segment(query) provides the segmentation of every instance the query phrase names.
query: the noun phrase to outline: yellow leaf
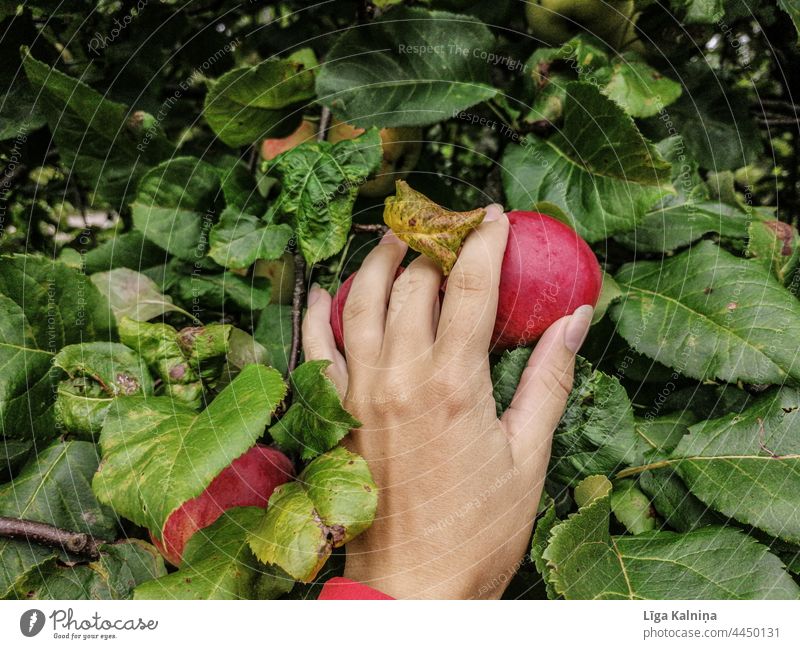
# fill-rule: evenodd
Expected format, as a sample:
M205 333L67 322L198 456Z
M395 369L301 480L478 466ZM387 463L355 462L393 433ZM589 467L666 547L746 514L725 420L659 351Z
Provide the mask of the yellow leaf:
M456 260L458 251L466 235L481 223L485 215L485 209L481 208L465 212L456 212L448 210L413 189L405 182L401 180L396 182L396 195L385 199L384 220L398 238L404 241L414 250L426 255L441 267L444 275L448 275Z

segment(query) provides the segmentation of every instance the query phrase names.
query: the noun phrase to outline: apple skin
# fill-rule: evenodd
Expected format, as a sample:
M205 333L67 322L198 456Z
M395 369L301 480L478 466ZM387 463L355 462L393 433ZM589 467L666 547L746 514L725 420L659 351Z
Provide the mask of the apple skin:
M315 139L317 132L317 128L315 124L307 120L303 120L295 131L286 137L282 138L265 139L261 145L261 156L263 160L270 161L279 155L305 142Z
M194 533L212 524L227 510L234 507L253 506L266 508L270 497L275 488L293 479L294 473L291 461L281 452L268 446L256 445L236 459L215 478L201 495L186 502L169 516L163 531L163 541L151 533L151 539L164 558L175 566L179 566L185 546Z
M359 194L364 197L373 198L381 198L394 193L396 180L405 178L416 165L420 156L422 145L421 141L422 133L421 129L416 127L382 128L379 133L381 138L383 155L381 166L374 179L365 182L359 188ZM355 127L345 122L333 120L327 135L327 140L332 143L353 139L364 133L364 129Z
M596 305L602 287L602 273L594 253L588 245L572 228L549 216L537 212L513 211L508 213L510 228L500 279L498 307L493 337L493 350L498 351L531 344L536 341L551 324L585 304Z
M594 253L588 245L572 228L545 214L525 211L513 211L508 213L510 229L500 277L498 306L492 341L492 350L497 352L534 343L551 324L585 304L596 305L602 287L602 273ZM340 351L344 351L343 324L342 317L345 303L355 276L354 272L342 284L333 299L331 310L331 324L336 344Z

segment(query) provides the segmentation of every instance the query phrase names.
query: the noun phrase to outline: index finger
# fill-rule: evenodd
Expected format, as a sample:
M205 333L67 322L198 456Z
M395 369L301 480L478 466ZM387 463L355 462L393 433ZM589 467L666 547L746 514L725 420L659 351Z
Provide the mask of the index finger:
M482 223L466 239L448 280L433 353L447 359L455 357L481 359L485 358L490 344L496 316L500 275L509 229L508 219L498 204L487 206L487 214Z

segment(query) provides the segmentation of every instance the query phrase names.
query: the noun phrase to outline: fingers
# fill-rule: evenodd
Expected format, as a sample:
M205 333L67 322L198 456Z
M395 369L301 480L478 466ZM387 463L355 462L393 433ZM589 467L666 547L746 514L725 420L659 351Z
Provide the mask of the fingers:
M406 245L397 238L393 233L389 232L382 238L380 243L368 254L354 280L344 308L343 317L343 327L345 350L348 361L356 360L362 363L372 364L377 359L383 343L387 306L396 271L407 249Z
M433 261L422 255L413 260L402 274L395 280L392 290L387 314L385 340L383 344L382 357L391 365L414 359L421 354L429 354L433 345L439 312L439 295L443 276L441 270Z
M569 394L572 388L575 355L583 342L590 326L593 313L591 305L580 306L572 315L560 319L547 330L537 344L524 371L511 404L503 416L502 421L509 436L516 464L535 472L541 470L542 476L548 462L552 433L563 414Z
M302 337L305 360L328 360L332 363L327 369L327 374L333 382L342 397L347 391L347 369L345 359L337 348L330 323L331 297L328 292L314 284L309 292L307 309L302 325Z
M449 277L436 337L435 354L448 361L456 357L485 360L489 347L496 315L500 274L509 228L508 220L499 205L494 204L487 207L487 213L483 223L468 236Z

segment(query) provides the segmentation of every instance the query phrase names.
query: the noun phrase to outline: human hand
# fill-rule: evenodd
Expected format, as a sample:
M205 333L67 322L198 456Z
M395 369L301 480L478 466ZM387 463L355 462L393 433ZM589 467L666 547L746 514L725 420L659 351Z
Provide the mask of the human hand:
M538 341L509 409L498 420L493 399L488 353L497 308L499 276L510 225L498 205L490 205L483 223L468 236L448 280L440 311L441 270L425 256L417 257L395 281L395 272L408 248L390 232L368 255L354 281L343 314L346 358L337 351L330 325L331 296L318 287L312 289L303 328L304 349L307 360L330 359L329 375L343 396L345 407L364 424L351 433L345 444L365 458L380 489L378 511L372 527L347 545L346 576L398 598L499 598L526 552L549 459L552 433L562 415L573 380L574 357L590 326L592 306L584 306L553 324Z

